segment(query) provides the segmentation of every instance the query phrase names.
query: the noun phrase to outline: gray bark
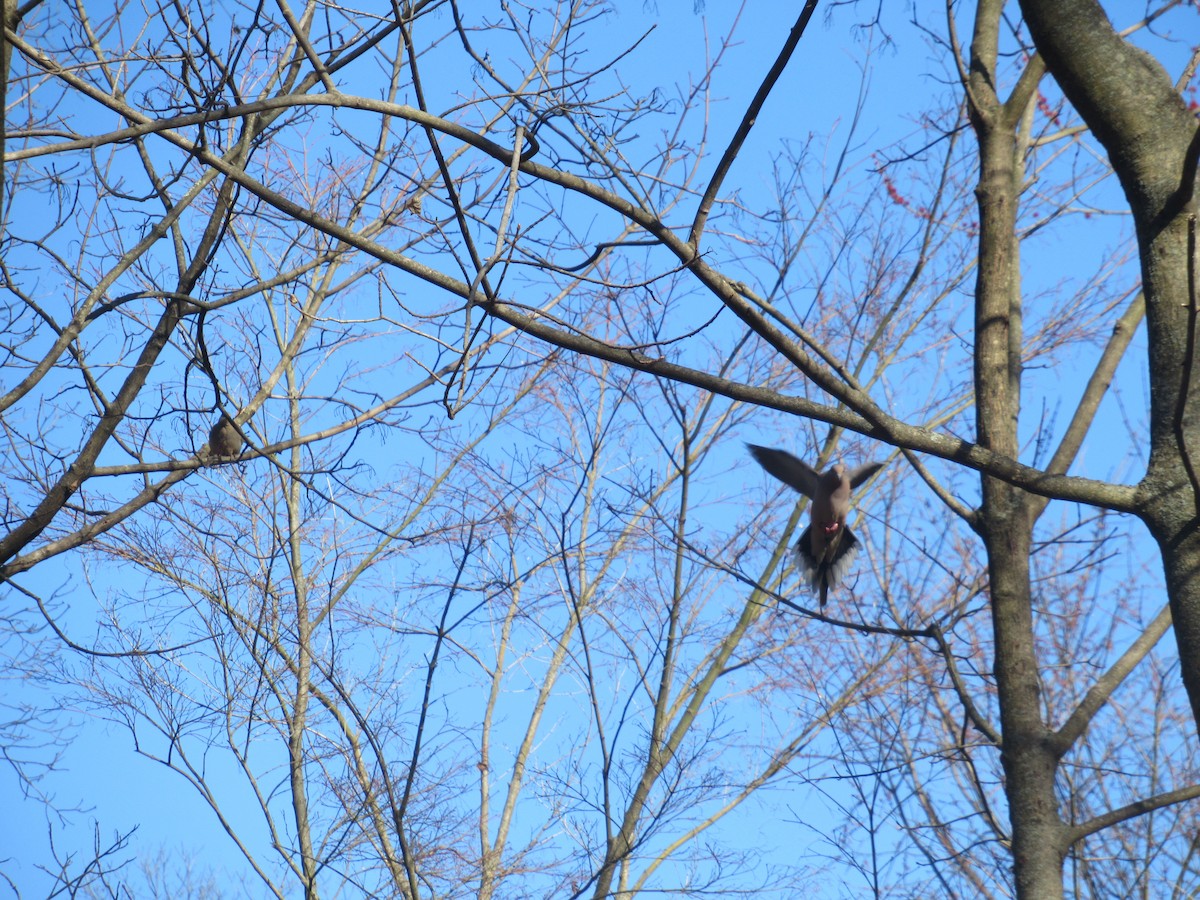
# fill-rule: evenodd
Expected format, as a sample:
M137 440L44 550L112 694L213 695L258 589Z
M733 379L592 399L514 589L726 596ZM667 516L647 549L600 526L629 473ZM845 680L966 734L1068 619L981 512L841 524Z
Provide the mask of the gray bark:
M1137 491L1137 509L1162 551L1165 577L1181 660L1182 677L1196 718L1200 722L1200 526L1196 472L1200 459L1200 383L1195 364L1196 298L1188 283L1196 265L1189 257L1189 229L1195 229L1195 179L1200 130L1168 74L1156 60L1119 37L1096 0L1020 0L1032 36L1051 73L1108 154L1128 200L1136 227L1144 291L1149 342L1150 412L1150 462Z
M1062 865L1066 849L1066 828L1058 812L1054 785L1059 756L1042 714L1030 580L1030 557L1036 497L985 473L982 477L982 505L975 521L987 552L991 614L995 644L994 670L1000 713L1002 738L1001 755L1009 810L1016 896L1025 900L1052 900L1063 897ZM1004 0L981 0L977 8L967 78L970 118L979 146L979 180L976 190L980 227L976 290L974 376L978 440L981 445L1015 459L1019 456L1018 426L1022 367L1022 312L1016 220L1025 151L1019 125L1032 98L1040 70L1036 60L1006 101L996 95L999 30Z

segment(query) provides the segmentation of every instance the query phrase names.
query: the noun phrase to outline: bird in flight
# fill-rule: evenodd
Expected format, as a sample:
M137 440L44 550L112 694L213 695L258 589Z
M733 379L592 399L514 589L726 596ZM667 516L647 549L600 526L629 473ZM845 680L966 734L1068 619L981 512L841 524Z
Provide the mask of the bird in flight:
M748 444L748 448L755 459L768 473L809 498L811 522L800 537L796 549L811 589L818 594L821 608L825 606L829 589L840 583L848 570L858 548L858 540L845 523L851 507L851 492L872 477L884 465L878 461L850 469L840 462L821 474L795 456L785 451Z

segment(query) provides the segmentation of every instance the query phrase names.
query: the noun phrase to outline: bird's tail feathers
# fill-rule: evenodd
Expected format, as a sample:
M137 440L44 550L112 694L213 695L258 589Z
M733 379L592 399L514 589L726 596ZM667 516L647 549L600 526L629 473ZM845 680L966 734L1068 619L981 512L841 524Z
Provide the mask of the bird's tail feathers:
M818 560L813 557L811 550L810 525L802 534L796 547L796 553L803 570L804 577L811 590L819 596L821 608L826 605L828 590L840 584L849 570L858 551L859 542L850 528L844 528L838 546L831 559Z

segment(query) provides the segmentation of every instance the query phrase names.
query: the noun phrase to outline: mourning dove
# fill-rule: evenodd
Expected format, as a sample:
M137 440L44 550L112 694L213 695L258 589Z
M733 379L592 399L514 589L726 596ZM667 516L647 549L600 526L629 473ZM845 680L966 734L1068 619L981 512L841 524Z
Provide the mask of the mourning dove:
M243 438L235 424L226 414L222 414L210 431L208 441L210 458L230 457L239 453L243 445Z
M825 606L829 589L842 581L857 551L858 541L845 522L851 508L851 492L865 482L881 468L883 463L876 462L850 469L838 462L822 475L789 452L753 445L747 446L758 463L771 475L810 498L811 523L800 536L796 549L805 571L805 577L814 592L818 593L821 607Z

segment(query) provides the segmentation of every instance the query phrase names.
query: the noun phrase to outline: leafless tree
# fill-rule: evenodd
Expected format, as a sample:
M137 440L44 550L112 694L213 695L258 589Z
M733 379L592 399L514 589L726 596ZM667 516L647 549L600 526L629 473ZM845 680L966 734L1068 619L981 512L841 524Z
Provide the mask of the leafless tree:
M1164 28L1195 13L1170 0L1115 30L1097 0L948 3L935 19L913 11L942 78L916 133L875 146L865 134L870 72L837 140L783 143L765 171L751 143L772 119L793 140L779 86L808 42L891 41L894 11L833 3L823 30L807 2L725 127L710 115L736 31L714 42L706 68L675 94L626 74L646 38L607 26L614 12L595 1L471 10L451 0L399 3L376 15L329 4L104 10L5 1L3 218L5 511L0 577L12 589L11 646L40 648L30 622L70 654L23 670L55 675L196 788L269 893L582 896L799 890L832 854L876 895L1101 896L1114 885L1149 897L1194 878L1195 724L1200 709L1195 242L1197 123L1186 102L1200 55L1165 68ZM787 552L803 512L749 469L739 441L772 432L817 463L889 452L893 463L863 499L872 521L860 577L822 613L806 600ZM1112 437L1091 433L1144 318L1149 407L1128 417L1130 484L1080 458ZM721 826L747 806L820 840L793 863L754 879L756 855ZM1031 279L1028 260L1117 201L1135 225L1110 251ZM56 557L80 565L103 610L93 639L72 637L74 593L54 595L36 579ZM822 796L836 812L832 826L809 822L799 806ZM212 777L210 754L234 763L237 780ZM1162 638L1174 625L1183 692ZM1091 377L1042 379L1065 364ZM763 787L796 792L772 809ZM250 812L227 798L250 790Z

